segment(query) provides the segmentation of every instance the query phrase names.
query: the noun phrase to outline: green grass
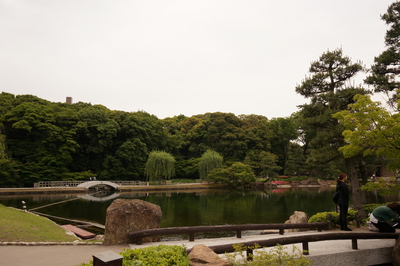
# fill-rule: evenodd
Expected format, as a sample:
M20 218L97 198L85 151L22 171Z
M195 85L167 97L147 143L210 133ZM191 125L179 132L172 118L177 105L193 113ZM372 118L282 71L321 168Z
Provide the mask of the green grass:
M71 242L78 239L73 236L67 235L65 230L46 218L42 217L26 212L6 207L0 204L0 242Z

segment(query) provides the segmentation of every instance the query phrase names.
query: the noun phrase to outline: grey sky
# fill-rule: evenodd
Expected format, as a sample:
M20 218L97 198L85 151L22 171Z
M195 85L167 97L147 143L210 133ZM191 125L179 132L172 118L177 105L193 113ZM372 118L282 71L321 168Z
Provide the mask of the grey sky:
M74 102L80 101L103 105L112 110L134 111L143 110L160 118L183 114L188 116L210 112L231 112L235 114L256 114L268 117L285 117L297 111L297 106L308 101L295 93L295 86L303 80L312 61L316 60L323 52L341 47L344 54L355 60L361 60L369 68L374 58L384 50L384 37L387 27L380 17L395 0L338 0L332 1L310 0L273 1L267 0L207 0L197 1L141 0L0 0L0 90L15 94L30 94L55 102L64 102L67 96L72 97Z

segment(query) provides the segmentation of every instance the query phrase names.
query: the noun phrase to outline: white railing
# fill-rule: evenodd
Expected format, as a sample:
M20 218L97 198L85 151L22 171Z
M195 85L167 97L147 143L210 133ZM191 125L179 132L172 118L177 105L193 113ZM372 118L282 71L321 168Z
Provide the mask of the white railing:
M33 184L35 188L52 187L76 187L81 184L84 183L89 182L91 181L41 181ZM114 181L108 181L117 184L121 186L131 186L146 185L146 182L142 181L116 181L112 180Z

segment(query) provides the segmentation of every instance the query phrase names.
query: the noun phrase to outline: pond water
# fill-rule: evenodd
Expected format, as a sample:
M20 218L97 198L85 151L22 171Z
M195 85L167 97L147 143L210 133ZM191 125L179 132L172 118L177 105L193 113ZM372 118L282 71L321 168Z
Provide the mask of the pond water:
M105 225L106 210L115 198L134 199L139 199L153 203L160 206L163 214L160 227L164 228L168 227L213 225L275 223L283 223L296 211L303 211L310 217L318 212L335 211L335 206L332 200L333 188L291 188L289 189L261 190L227 190L207 189L146 193L140 192L122 193L110 195L101 195L54 194L7 196L0 196L0 204L20 208L22 207L21 200L25 201L28 209L39 208L34 211L46 214L70 219L93 222ZM376 196L374 202L385 202L385 200Z

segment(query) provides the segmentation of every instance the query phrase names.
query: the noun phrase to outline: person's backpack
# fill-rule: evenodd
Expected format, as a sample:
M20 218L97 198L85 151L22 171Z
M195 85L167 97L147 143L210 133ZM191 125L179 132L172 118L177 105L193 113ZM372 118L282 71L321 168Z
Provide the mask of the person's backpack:
M339 193L337 190L333 195L332 200L333 198L334 203L338 204L339 197Z

